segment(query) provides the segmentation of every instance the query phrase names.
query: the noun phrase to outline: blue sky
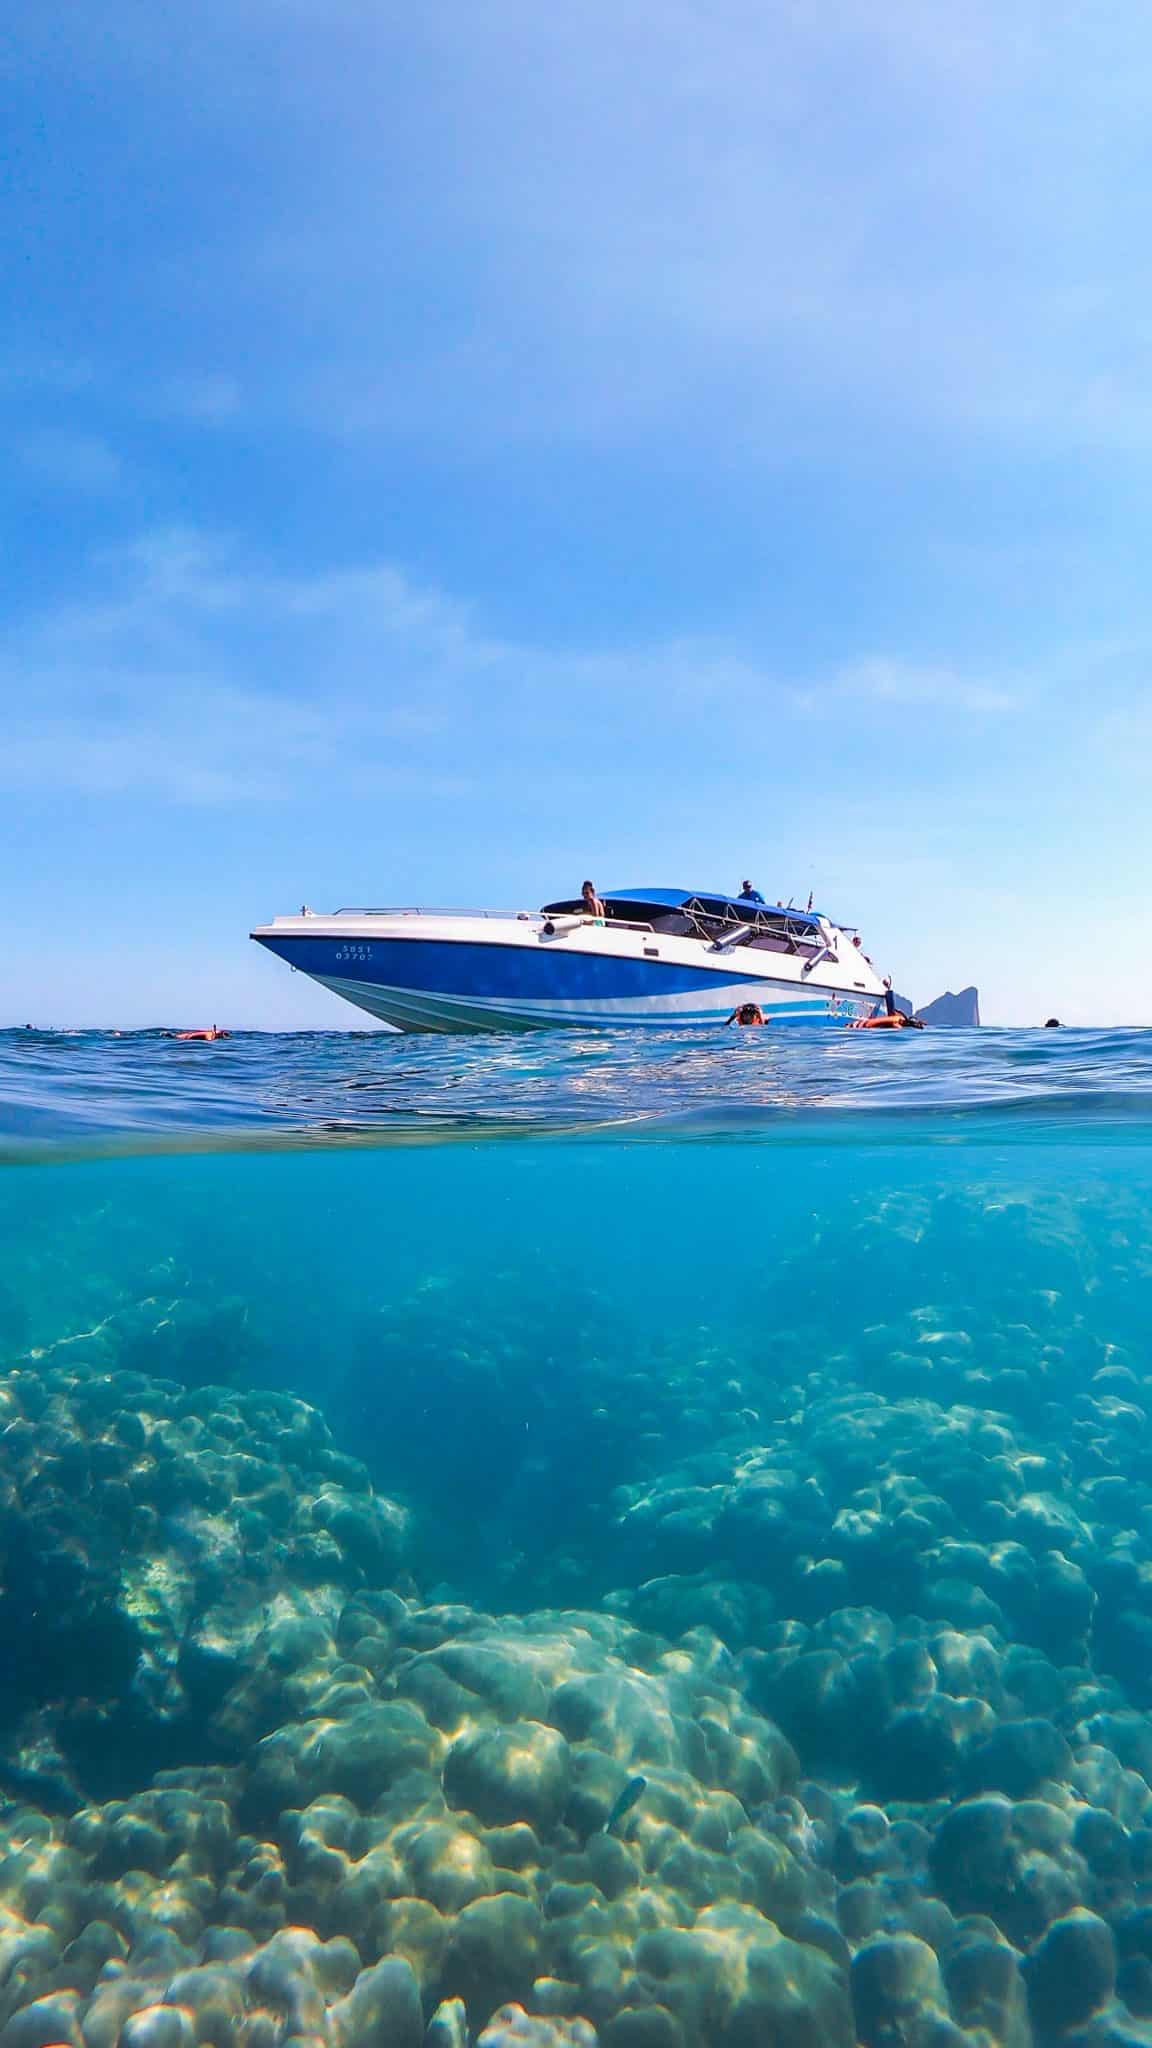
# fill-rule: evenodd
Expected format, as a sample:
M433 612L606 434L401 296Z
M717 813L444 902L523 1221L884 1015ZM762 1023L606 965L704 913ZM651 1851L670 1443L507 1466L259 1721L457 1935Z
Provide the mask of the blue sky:
M4 53L10 156L0 397L5 535L0 652L0 837L7 877L3 1022L355 1024L353 1014L246 943L249 925L297 904L414 901L533 905L581 881L735 885L743 874L862 925L870 951L920 1000L975 979L990 1021L1152 1021L1148 920L1151 591L1146 559L1152 479L1152 294L1147 275L1149 37L1143 9L979 0L951 13L895 0L842 0L834 10L742 0L585 0L563 10L524 0L406 10L333 0L206 0L192 10L39 0Z

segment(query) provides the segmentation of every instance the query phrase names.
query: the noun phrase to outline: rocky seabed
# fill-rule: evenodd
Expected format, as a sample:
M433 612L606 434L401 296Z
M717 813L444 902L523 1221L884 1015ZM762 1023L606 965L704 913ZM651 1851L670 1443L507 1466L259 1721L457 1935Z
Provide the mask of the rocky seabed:
M466 2048L852 2048L1118 2048L1152 2041L1152 1381L1125 1350L1080 1342L1073 1361L1041 1331L952 1328L929 1310L873 1337L867 1388L858 1356L777 1381L775 1398L704 1369L673 1392L711 1417L704 1447L636 1469L610 1501L618 1590L584 1607L498 1615L419 1591L419 1515L374 1491L363 1468L336 1448L317 1409L290 1395L162 1380L118 1365L114 1330L25 1355L0 1381L0 1651L5 1675L0 1783L0 2048Z

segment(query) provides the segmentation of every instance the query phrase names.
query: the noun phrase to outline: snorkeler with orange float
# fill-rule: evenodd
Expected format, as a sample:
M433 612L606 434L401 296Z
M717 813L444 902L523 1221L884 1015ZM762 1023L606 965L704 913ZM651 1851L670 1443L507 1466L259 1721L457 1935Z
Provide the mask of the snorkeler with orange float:
M891 977L884 977L884 1009L866 1018L853 1020L848 1028L857 1030L874 1029L902 1030L907 1029L923 1030L925 1026L922 1020L901 1011L896 1004Z

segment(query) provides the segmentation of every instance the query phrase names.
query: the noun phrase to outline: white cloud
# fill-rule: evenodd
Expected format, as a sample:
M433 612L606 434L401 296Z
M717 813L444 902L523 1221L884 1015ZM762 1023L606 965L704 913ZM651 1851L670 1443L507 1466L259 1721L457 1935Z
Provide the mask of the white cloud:
M872 655L797 684L752 648L684 638L627 647L537 646L491 635L460 605L384 562L293 574L257 561L223 537L173 528L95 557L85 595L12 627L0 647L0 688L9 707L0 785L10 790L81 789L103 796L122 789L200 804L299 799L328 784L350 794L372 789L459 790L486 774L535 788L541 778L618 779L643 760L653 800L664 770L727 774L766 714L801 741L814 711L848 732L884 703L907 711L907 728L1010 713L1029 692L955 669Z
M338 761L341 789L419 787L445 794L460 782L440 767L426 743L442 731L445 713L415 683L461 636L452 608L413 592L392 568L292 579L254 568L222 541L179 530L156 533L96 559L96 589L86 598L11 628L0 650L0 694L9 708L0 760L0 788L41 793L71 789L102 797L121 792L204 805L297 798ZM398 649L414 671L410 697L394 661ZM375 688L378 664L391 654L393 665Z
M190 371L159 378L151 389L137 395L136 403L160 416L196 423L227 424L239 417L243 409L243 393L238 377L219 373Z
M0 359L0 395L16 395L25 400L30 393L43 392L55 397L66 397L89 392L97 383L97 373L92 361L83 358L39 352L26 354L11 350Z
M520 0L397 11L352 0L208 0L194 43L144 0L111 0L96 35L63 0L44 0L22 27L27 60L112 82L140 67L159 121L242 150L256 142L264 174L222 195L207 163L201 197L217 232L178 220L158 275L147 370L105 363L97 380L108 401L144 415L211 424L293 422L339 434L609 443L674 428L728 465L821 448L847 452L868 431L937 432L1065 449L1146 449L1152 439L1145 356L1152 311L1144 270L1130 256L1141 243L1148 63L1144 10L1129 0L1102 12L1060 0L980 0L946 14L910 0L847 0L833 9L742 0L588 0L571 10ZM266 127L234 90L260 49L277 63L278 95ZM28 374L91 380L89 365L39 365L29 354ZM164 317L179 365L163 370Z
M96 435L64 431L46 430L27 437L19 447L19 460L24 471L38 483L69 492L101 495L117 489L122 479L123 470L120 458L108 443Z
M1129 256L1141 233L1146 28L1138 7L1121 5L1105 20L1065 4L977 4L949 17L903 0L857 0L840 8L595 0L573 11L497 0L476 15L452 6L413 18L348 8L334 20L333 51L356 59L339 80L321 63L316 93L343 117L342 154L308 207L283 212L250 252L253 295L287 305L305 282L330 342L266 381L267 402L349 435L385 431L608 440L676 419L680 434L713 437L722 421L721 460L856 434L869 420L1080 445L1152 439L1146 375L1147 284ZM399 70L425 98L417 165L349 76L387 80ZM397 282L408 276L437 309L416 338L397 311Z
M1019 710L1025 700L1022 689L967 676L957 670L910 664L892 658L872 656L843 669L838 679L839 689L845 693L895 705L912 706L932 705L970 713L1005 713Z

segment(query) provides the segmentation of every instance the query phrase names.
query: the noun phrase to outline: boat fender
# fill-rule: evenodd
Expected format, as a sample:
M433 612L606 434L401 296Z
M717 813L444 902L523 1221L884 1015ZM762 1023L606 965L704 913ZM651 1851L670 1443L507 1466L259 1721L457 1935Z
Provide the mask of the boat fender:
M554 922L550 919L545 921L542 928L544 936L554 936L556 928Z

